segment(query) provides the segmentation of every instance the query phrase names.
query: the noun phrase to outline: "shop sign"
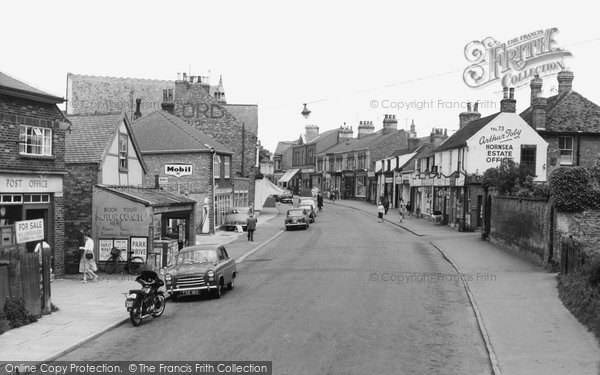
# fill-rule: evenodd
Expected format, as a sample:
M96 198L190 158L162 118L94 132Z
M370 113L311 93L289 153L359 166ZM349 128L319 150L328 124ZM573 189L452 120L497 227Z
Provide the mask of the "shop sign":
M105 261L109 259L111 255L110 252L113 246L113 240L111 239L99 239L98 241L99 255L99 260L101 261Z
M137 256L142 257L145 261L146 257L148 248L148 237L131 237L130 240L130 248L133 252L132 256Z
M385 183L393 183L393 177L385 177Z
M44 219L36 219L34 220L19 221L15 222L16 243L23 243L36 241L40 241L44 239Z
M0 183L0 193L10 192L29 193L62 193L63 183L62 176L25 175L11 174L1 176Z
M193 168L193 164L165 164L164 169L165 167L165 174L170 175L174 175L172 176L179 177L188 175L192 175Z
M129 241L126 239L115 239L114 242L114 247L120 250L121 252L121 256L123 259L127 259L128 243Z
M462 177L457 178L455 182L455 186L464 186L465 179L463 175Z
M438 192L438 196L441 197L448 197L450 196L450 192L445 190L439 190Z
M368 171L367 174L367 176L371 178L375 177L375 172L372 171Z
M159 186L164 186L168 184L168 177L159 177L158 180Z

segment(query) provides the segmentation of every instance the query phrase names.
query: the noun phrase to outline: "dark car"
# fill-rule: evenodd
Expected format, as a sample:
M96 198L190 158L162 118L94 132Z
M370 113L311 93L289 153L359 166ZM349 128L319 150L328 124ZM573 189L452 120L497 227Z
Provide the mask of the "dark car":
M234 285L234 281L237 276L237 271L234 259L229 257L224 246L220 245L201 245L185 247L179 251L174 264L164 269L165 286L174 300L181 296L197 295L205 293L210 293L215 298L220 298L223 290L226 285L228 289L233 289Z
M305 209L308 213L310 222L313 223L317 222L316 221L316 216L317 214L314 205L302 204L300 204L299 207Z
M302 208L293 208L288 210L286 215L285 222L285 226L286 230L293 228L298 228L308 229L310 220L309 215L307 210Z
M286 189L279 197L279 201L282 203L292 203L293 201L293 195L291 191L287 190Z

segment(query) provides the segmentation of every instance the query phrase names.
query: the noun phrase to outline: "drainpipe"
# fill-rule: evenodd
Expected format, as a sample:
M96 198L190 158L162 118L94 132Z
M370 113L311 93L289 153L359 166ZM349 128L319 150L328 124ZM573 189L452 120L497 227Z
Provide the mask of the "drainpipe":
M211 159L212 167L211 165L212 175L212 184L211 193L212 201L211 206L213 222L213 225L211 229L211 234L215 235L216 229L216 205L215 198L216 200L215 185L215 178L214 163L216 154L216 150L211 146L204 144L205 147L209 148L212 154Z

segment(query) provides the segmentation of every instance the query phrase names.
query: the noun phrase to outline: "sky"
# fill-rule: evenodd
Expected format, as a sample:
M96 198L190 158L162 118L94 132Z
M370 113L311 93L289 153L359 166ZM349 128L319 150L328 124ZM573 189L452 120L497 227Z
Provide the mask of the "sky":
M575 74L573 89L594 102L600 104L596 72L600 55L600 29L595 8L583 1L547 1L539 2L507 1L487 3L479 1L401 2L246 1L206 2L180 1L7 1L0 5L2 46L1 71L54 95L65 97L67 73L103 76L175 80L178 72L212 76L216 81L222 74L228 104L259 104L259 141L273 153L278 141L298 139L307 123L317 125L322 132L347 124L356 131L359 121L373 121L376 130L381 129L384 114L395 114L400 128L407 128L413 120L419 137L428 135L434 127L447 129L450 134L458 128L458 114L465 110L465 103L479 100L482 116L498 112L503 89L499 81L475 89L464 84L463 73L471 63L465 58L465 48L470 42L492 37L502 43L535 31L558 28L554 38L557 46L571 52L573 56L559 60ZM516 87L517 112L529 106L529 86ZM543 93L548 96L556 92L556 71L544 78ZM312 113L307 121L300 115L305 102Z

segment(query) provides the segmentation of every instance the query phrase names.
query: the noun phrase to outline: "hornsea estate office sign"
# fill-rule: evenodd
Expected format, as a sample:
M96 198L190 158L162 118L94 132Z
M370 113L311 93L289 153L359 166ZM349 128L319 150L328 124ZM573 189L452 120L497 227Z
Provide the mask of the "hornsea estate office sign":
M544 30L539 30L512 39L503 43L496 40L492 37L488 37L480 41L472 41L465 47L464 54L467 60L472 64L466 68L463 74L464 81L469 87L478 88L500 80L503 87L515 87L526 83L537 74L543 76L556 73L565 68L563 58L573 56L570 52L558 47L554 38L558 31L557 27Z

